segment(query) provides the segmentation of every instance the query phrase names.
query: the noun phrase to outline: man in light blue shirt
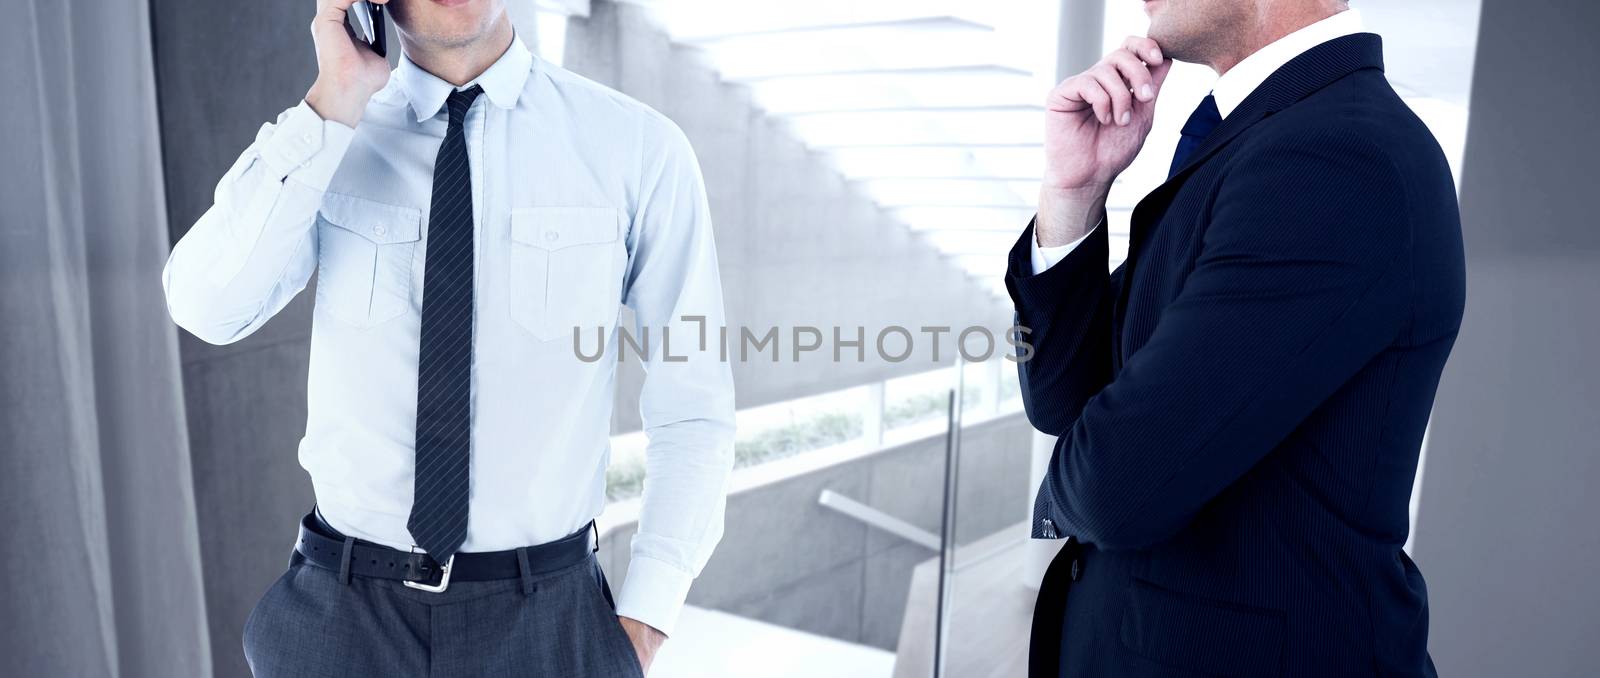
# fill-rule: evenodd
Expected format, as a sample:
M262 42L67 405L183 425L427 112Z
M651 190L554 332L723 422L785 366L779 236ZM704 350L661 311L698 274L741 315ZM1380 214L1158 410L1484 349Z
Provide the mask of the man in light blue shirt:
M634 310L635 334L699 336L701 328L723 325L723 302L704 186L693 151L675 124L644 105L538 58L514 34L502 0L380 0L394 19L404 53L396 70L348 33L344 17L353 0L320 0L312 28L320 73L303 101L265 126L216 187L215 203L175 246L162 277L170 313L179 325L211 344L236 342L260 328L317 274L306 433L297 452L315 487L318 505L304 520L292 567L257 604L245 628L246 655L257 676L523 674L578 676L644 673L721 534L725 483L732 464L733 400L731 372L714 347L673 341L670 361L653 345L641 398L648 479L628 573L614 601L592 554L591 522L603 509L615 360L582 360L575 349L576 331L614 335L622 305Z

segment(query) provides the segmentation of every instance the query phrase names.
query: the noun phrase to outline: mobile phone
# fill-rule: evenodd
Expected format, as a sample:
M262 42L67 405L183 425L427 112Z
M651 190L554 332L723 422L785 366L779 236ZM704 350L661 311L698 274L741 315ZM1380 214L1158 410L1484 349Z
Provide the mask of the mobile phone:
M351 6L359 28L357 32L379 56L386 57L386 31L384 5L371 3L364 0L359 0Z

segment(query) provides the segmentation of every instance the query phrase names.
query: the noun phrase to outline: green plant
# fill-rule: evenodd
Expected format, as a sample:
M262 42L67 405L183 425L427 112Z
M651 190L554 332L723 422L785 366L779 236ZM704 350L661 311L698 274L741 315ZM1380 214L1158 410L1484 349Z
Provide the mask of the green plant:
M747 467L854 440L864 435L862 414L841 409L824 412L795 423L766 430L746 439L735 441L735 468ZM936 419L946 415L948 408L948 394L944 391L917 394L884 408L884 428L891 429ZM644 461L636 458L614 462L607 471L607 495L610 500L624 500L639 496L642 491L644 479ZM969 386L963 392L969 406L975 403L979 396L977 388Z
M750 439L737 441L735 445L735 467L743 467L794 455L803 452L846 442L862 436L862 418L860 414L832 411L823 413L797 423L764 431Z

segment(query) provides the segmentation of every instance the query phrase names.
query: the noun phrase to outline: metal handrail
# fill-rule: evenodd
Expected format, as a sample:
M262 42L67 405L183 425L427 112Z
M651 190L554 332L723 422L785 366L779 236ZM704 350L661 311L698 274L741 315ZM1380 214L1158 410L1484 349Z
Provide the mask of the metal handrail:
M819 495L818 504L839 512L879 529L937 552L942 544L939 536L880 510L828 489L823 489Z

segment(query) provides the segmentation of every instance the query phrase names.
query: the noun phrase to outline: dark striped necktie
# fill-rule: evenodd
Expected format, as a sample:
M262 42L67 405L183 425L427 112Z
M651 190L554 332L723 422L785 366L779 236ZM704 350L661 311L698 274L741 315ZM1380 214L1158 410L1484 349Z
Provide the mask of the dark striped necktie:
M419 358L415 450L414 499L407 526L416 544L443 565L465 541L468 517L470 445L470 382L473 359L474 308L474 242L471 180L463 121L482 88L476 87L451 93L446 102L450 120L435 162L430 214L427 234Z
M1170 179L1180 170L1191 155L1200 148L1206 137L1223 121L1213 95L1207 95L1195 109L1181 130L1181 135L1169 171L1168 179Z

